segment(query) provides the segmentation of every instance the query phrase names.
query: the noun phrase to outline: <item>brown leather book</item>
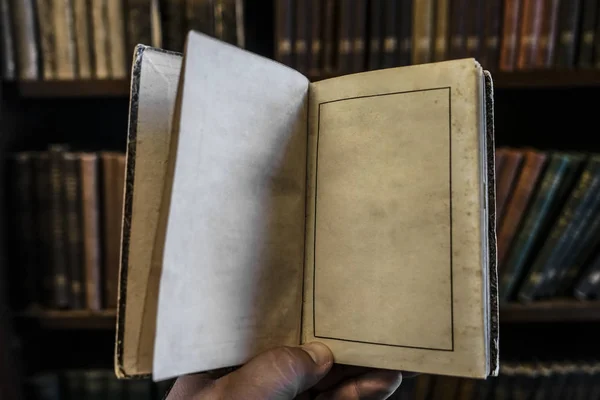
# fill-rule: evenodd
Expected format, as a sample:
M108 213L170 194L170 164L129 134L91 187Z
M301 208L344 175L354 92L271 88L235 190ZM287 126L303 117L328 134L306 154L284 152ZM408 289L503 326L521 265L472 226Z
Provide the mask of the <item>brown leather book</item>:
M522 162L523 156L522 152L510 149L506 149L502 168L497 178L496 209L497 220L499 225L503 219L504 207L512 191L514 181Z
M546 153L530 150L526 150L523 156L523 165L515 186L514 192L507 204L506 203L505 216L499 225L498 234L498 263L501 267L506 256L525 212L529 204L530 199L535 190L539 178L544 168L547 157Z
M480 36L482 30L484 14L484 0L474 0L469 3L465 32L466 33L465 50L465 57L479 57L481 45Z
M539 39L542 19L542 14L543 0L523 0L518 52L517 61L517 69L528 69L533 67L537 47L537 43Z
M484 7L483 28L481 32L480 59L479 60L484 68L491 70L497 70L498 66L499 50L499 46L500 24L502 20L502 0L484 0Z
M419 64L431 62L432 58L433 28L433 17L434 13L433 4L433 0L422 0L414 3L413 14L413 34L412 57L413 64Z
M519 29L520 12L521 4L521 0L505 0L504 7L504 11L502 40L500 55L500 61L499 66L501 71L511 71L515 68L516 60L517 44Z
M117 178L117 160L118 154L111 152L104 152L100 154L102 163L103 185L103 223L104 227L103 234L103 260L104 267L103 271L104 279L104 295L106 308L115 308L117 303L119 257L120 247L120 216L118 200L119 192Z
M338 43L337 51L338 61L338 71L341 75L352 71L353 57L353 37L354 7L353 2L347 1L339 1L339 14L338 37L337 39Z
M495 150L495 171L496 177L498 177L503 166L504 161L506 152L506 149L502 148Z
M352 68L352 72L361 72L365 70L365 46L366 33L367 11L367 0L354 0L354 16L352 50L353 63Z
M435 33L434 49L433 54L434 61L443 61L447 59L449 28L449 20L450 0L437 0L435 7L435 19L434 23Z
M321 0L310 0L310 35L309 42L310 46L309 51L309 75L312 77L318 77L322 71L322 43L321 39L322 33L322 25L321 17L322 15Z
M293 50L294 15L293 0L278 0L275 4L275 56L276 60L289 66L293 66Z
M535 53L534 62L534 66L537 68L548 68L552 66L553 62L554 53L560 0L543 0L540 34Z
M98 158L96 154L88 153L79 153L79 161L81 180L81 198L80 203L82 219L83 259L83 267L85 274L85 304L88 309L96 311L102 309L101 274L101 252L100 227L99 214L100 208L98 184Z
M306 75L308 71L309 53L308 49L309 27L309 1L305 0L303 1L296 1L296 7L294 20L296 26L294 42L293 56L295 63L294 67L300 72Z

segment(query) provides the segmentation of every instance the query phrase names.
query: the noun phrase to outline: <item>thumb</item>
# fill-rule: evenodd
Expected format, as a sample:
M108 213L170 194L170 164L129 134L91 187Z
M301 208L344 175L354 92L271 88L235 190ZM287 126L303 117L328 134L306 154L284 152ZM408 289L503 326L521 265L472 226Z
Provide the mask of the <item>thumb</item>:
M318 342L314 342L298 347L278 347L256 356L241 368L217 381L216 385L222 394L227 394L222 398L266 399L281 400L289 400L313 386L327 374L333 365L333 355L327 346Z

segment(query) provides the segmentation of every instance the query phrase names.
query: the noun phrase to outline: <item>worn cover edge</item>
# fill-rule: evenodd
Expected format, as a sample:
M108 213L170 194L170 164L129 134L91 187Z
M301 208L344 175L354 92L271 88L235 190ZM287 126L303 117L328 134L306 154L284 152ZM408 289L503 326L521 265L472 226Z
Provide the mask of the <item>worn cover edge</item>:
M484 70L486 126L488 177L488 212L489 224L488 236L489 247L488 251L489 263L489 289L490 313L489 317L490 341L490 358L489 362L490 368L489 376L497 376L499 372L499 307L497 261L496 224L495 173L495 138L494 115L494 99L493 82L492 77L489 71Z

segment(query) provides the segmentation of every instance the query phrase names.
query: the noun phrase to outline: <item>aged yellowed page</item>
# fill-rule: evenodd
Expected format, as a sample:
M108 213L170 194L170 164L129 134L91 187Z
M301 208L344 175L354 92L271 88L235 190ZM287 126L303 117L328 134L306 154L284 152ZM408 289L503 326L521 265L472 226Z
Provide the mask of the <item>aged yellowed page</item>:
M116 374L121 377L152 373L153 352L158 292L161 264L156 262L152 263L152 251L156 234L171 133L171 124L181 65L181 56L161 50L140 45L136 50L134 62L127 159L127 184L125 192L125 201L121 271L121 298L119 304L116 361Z
M310 84L305 286L303 301L303 341L321 340L333 350L336 362L401 370L479 377L488 376L486 319L487 299L485 264L486 258L483 246L485 204L480 146L482 139L482 70L473 59L455 61L357 74Z
M193 31L188 38L181 76L162 209L165 225L164 239L157 235L156 243L164 243L154 350L153 378L159 380L184 374L240 364L261 351L277 345L297 345L300 340L302 281L304 255L307 107L308 79L292 69Z

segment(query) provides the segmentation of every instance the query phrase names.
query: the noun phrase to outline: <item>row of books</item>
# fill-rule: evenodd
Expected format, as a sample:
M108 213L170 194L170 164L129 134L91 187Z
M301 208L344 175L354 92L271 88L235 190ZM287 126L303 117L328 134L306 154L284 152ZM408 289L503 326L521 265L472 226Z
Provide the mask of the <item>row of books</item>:
M518 300L525 303L536 299L560 296L574 296L581 299L596 298L600 295L600 155L562 152L546 152L529 149L500 148L496 150L497 219L499 282L500 297L503 301Z
M16 308L88 309L95 310L116 308L117 299L121 220L123 201L125 158L123 154L112 152L90 153L72 152L61 146L53 146L46 152L22 152L13 155L10 167L11 188L9 193L11 197L9 214L12 218L14 236L10 236L13 252L12 263L15 267L8 270L12 274L11 297Z
M26 398L32 400L78 400L82 399L99 400L111 400L115 399L124 400L162 400L174 381L165 381L155 384L150 379L138 380L118 380L112 370L90 369L88 370L71 370L41 373L30 377L26 382Z
M600 65L600 40L595 39L596 34L600 35L600 21L598 17L598 0L350 0L282 0L276 2L275 23L276 27L275 50L276 59L310 76L320 76L324 74L339 74L467 57L476 57L486 69L510 71L514 70L579 67L586 68Z
M558 399L565 400L591 400L600 398L600 368L598 364L582 363L563 363L547 364L516 364L508 363L502 364L499 377L483 380L464 379L444 376L422 375L412 379L405 379L399 389L390 399L401 400L469 400L523 399L536 400Z
M197 30L239 46L244 47L243 0L100 0L96 1L72 0L0 0L0 23L2 72L4 79L34 80L38 79L51 80L126 78L129 73L134 48L138 43L180 52L184 49L185 36L189 30Z

